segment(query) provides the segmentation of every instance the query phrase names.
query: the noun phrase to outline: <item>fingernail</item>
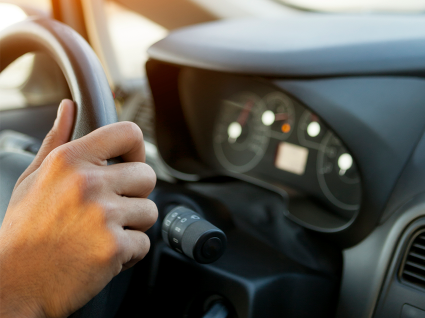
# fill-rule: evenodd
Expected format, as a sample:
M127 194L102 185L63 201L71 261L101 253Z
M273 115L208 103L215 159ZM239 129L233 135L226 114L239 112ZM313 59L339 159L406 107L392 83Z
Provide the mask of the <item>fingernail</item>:
M60 115L62 111L64 101L62 101L59 106L57 112L57 116L54 122L54 125L52 126L56 127L57 126L59 121Z
M59 105L57 113L57 117L59 117L61 113L63 107L64 101L61 101L60 105Z

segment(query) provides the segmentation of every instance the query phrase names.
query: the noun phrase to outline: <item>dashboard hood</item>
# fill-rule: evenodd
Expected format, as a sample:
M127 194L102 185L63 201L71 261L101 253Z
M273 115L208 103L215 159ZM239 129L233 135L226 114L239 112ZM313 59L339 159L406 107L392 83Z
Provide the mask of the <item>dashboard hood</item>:
M169 36L153 45L148 52L151 58L175 64L211 70L243 74L273 76L292 76L297 77L367 74L416 74L425 72L425 17L418 15L405 15L401 16L387 15L346 15L306 14L276 19L253 19L225 20L188 27L172 32Z

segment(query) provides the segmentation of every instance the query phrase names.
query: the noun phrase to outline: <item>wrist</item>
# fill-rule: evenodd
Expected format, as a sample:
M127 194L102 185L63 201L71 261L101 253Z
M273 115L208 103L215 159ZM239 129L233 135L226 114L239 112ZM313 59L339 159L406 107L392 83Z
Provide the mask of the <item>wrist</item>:
M0 317L5 318L27 317L30 318L43 318L46 316L40 311L36 310L30 305L24 301L20 301L19 299L12 299L14 300L6 299L2 299L0 296Z
M41 307L37 302L37 294L32 290L31 286L27 286L28 281L26 278L19 274L19 264L15 264L14 256L13 249L2 236L0 230L0 317L4 318L13 317L30 317L32 318L45 317L41 309Z

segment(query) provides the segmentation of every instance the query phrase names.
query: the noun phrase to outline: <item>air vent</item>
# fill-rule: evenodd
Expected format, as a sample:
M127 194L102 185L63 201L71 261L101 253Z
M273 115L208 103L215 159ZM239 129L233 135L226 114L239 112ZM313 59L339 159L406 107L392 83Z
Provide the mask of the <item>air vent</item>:
M403 266L401 272L401 280L405 283L412 284L425 290L425 230L420 230L422 231L417 232L412 241L407 252Z

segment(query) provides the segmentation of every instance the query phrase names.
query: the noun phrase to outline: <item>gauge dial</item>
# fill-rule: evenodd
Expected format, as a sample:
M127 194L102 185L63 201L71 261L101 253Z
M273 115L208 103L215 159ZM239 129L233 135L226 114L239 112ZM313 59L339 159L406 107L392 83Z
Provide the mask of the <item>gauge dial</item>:
M266 126L270 126L270 137L278 139L283 140L288 138L294 129L295 115L294 107L290 98L283 94L279 92L273 92L264 98L266 104L267 110L264 111L261 117L262 123Z
M266 110L265 104L257 95L249 93L242 93L228 100L223 100L214 132L214 150L217 158L223 167L229 170L237 172L245 172L253 168L262 158L268 145L268 134L269 126L262 124L262 116Z
M320 149L320 144L322 139L325 134L325 128L317 115L307 110L305 110L300 119L298 127L298 137L300 144L310 148L316 149Z
M317 164L317 171L320 187L327 198L334 204L340 208L347 210L356 210L359 208L361 193L360 179L355 162L350 154L339 139L329 131L325 136L320 146Z

